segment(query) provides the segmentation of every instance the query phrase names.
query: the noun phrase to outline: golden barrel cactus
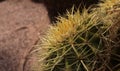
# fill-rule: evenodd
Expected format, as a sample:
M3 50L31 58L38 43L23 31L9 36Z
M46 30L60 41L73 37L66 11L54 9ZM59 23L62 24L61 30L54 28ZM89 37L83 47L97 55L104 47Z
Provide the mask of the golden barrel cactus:
M43 36L42 42L39 48L46 50L46 52L42 54L39 55L44 57L38 61L44 61L43 67L43 71L116 71L114 70L119 71L120 69L120 51L119 53L120 45L120 23L120 16L119 10L120 6L120 1L118 0L104 0L103 3L98 4L99 7L94 10L91 11L91 9L85 9L81 12L78 11L80 10L74 11L74 9L73 8L71 12L67 11L66 15L62 17L60 16L56 19L58 19L55 24L51 25L48 31L44 37Z

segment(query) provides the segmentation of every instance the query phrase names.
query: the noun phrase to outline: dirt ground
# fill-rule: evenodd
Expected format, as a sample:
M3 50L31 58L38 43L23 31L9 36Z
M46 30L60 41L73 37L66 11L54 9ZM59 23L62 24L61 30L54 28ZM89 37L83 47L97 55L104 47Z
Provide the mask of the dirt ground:
M35 56L31 56L34 54L30 54L33 49L34 45L36 45L36 44L39 39L39 37L43 35L48 26L50 22L49 20L48 13L44 5L39 3L39 4L34 3L29 0L7 0L5 1L0 1L0 71L33 71L32 68L32 67L35 63L36 59L35 60Z

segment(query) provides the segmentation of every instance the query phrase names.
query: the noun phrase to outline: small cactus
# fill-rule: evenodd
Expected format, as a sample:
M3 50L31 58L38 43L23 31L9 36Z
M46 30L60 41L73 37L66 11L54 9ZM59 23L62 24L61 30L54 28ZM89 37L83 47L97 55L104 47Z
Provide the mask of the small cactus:
M117 47L120 47L119 42L120 44L120 40L117 44L116 37L118 40L120 35L119 33L120 28L116 26L115 22L119 22L120 18L115 19L117 15L120 15L120 13L119 12L115 12L111 13L111 12L119 9L120 8L119 5L120 1L118 0L105 0L104 3L101 3L97 5L101 6L95 10L97 11L88 12L90 11L88 9L84 9L81 14L78 9L78 11L74 11L74 9L73 8L71 12L68 11L66 15L63 17L59 16L58 19L55 24L51 25L47 33L42 40L41 48L45 49L48 52L41 54L44 56L45 56L42 61L44 60L43 69L43 71L110 71L115 70L115 69L119 71L120 67L119 69L120 63L119 64L120 59L119 58L120 56L118 51L114 49L115 50L112 50L113 48L114 47L118 49ZM115 62L113 61L118 62L115 66L111 65L112 64ZM118 8L114 8L115 5ZM114 58L118 60L117 61L115 60L114 59ZM115 32L114 34L112 33Z
M110 24L107 25L102 22L100 18L95 14L98 12L94 12L88 13L88 10L84 10L83 13L80 13L79 11L72 13L74 12L68 12L66 17L59 17L56 25L55 23L53 27L52 25L48 32L45 38L42 42L42 47L48 49L48 52L46 56L47 56L45 60L45 71L82 71L80 70L87 71L92 71L92 70L100 68L102 65L102 59L99 59L100 57L99 53L100 54L104 53L105 46L104 41L103 37L104 39L106 36L108 31L107 30L110 25Z

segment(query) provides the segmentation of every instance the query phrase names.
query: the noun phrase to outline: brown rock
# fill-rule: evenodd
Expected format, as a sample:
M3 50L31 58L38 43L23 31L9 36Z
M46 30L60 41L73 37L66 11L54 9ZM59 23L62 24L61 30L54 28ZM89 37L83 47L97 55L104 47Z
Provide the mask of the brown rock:
M44 33L45 29L47 29L48 25L50 22L49 20L47 11L44 5L42 4L37 4L33 3L28 0L18 1L14 1L10 0L8 1L0 2L0 71L32 71L31 68L31 67L34 62L32 62L36 59L33 57L31 57L29 53L31 52L34 46L38 40L39 38L40 35L41 37ZM28 57L29 55L31 58L30 60Z

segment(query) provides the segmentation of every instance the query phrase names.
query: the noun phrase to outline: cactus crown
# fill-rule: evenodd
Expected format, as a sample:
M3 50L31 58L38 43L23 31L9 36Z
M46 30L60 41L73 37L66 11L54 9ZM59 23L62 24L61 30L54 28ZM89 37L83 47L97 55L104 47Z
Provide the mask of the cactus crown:
M67 14L63 17L60 16L56 19L58 19L57 23L53 24L48 31L46 36L45 37L42 41L43 41L43 43L52 45L63 42L64 41L67 39L68 39L76 35L76 33L85 31L88 28L92 26L92 24L96 25L96 22L98 22L97 20L98 18L95 13L97 12L89 13L88 14L88 10L84 9L84 12L82 13L79 12L79 10L76 12L71 11L73 12L67 12ZM89 20L91 22L86 22Z

